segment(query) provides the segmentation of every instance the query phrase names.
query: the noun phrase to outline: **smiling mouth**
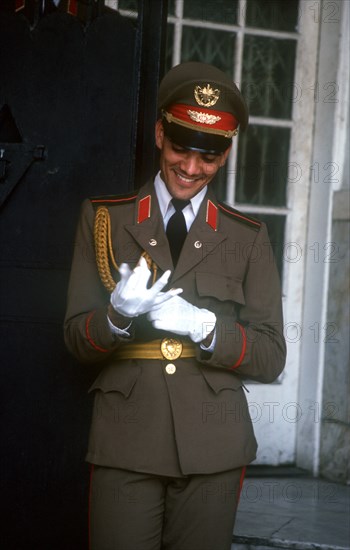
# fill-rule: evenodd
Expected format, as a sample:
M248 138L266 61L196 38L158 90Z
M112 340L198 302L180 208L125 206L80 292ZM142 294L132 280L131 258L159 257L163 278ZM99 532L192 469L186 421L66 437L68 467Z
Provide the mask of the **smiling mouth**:
M185 183L191 184L189 183L194 183L200 180L201 178L196 177L194 178L190 178L186 177L183 175L175 171L175 173L178 178Z

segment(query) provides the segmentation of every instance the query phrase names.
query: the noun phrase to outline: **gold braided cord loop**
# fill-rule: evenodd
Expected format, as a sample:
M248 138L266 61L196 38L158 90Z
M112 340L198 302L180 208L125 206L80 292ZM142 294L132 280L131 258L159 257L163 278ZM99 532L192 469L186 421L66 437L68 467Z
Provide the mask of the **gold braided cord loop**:
M96 212L94 227L94 235L96 258L97 266L102 283L109 292L112 293L117 283L114 280L111 272L110 263L118 273L119 268L116 262L113 251L111 232L111 224L110 215L107 207L103 206L99 206ZM145 250L142 254L145 258L149 269L153 271L153 276L152 285L156 281L157 273L157 265Z
M153 284L154 284L156 280L157 275L157 271L158 267L156 263L152 260L151 256L145 251L142 254L142 255L146 260L148 268L153 271L152 285Z
M109 261L109 256L110 256L112 264L118 272L118 267L115 260L112 248L111 235L111 227L109 211L105 206L100 206L97 210L95 218L94 231L95 249L97 266L101 280L105 287L109 292L113 292L116 285L111 272Z

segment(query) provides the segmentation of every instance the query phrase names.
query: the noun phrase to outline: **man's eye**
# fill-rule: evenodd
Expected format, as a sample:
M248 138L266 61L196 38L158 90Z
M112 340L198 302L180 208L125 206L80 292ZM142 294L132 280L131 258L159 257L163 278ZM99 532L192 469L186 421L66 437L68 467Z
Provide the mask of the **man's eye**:
M203 158L204 162L208 163L212 163L215 162L216 158L216 156L212 156L208 157L209 156L203 156Z
M173 151L180 153L184 152L186 150L183 147L172 144L172 147Z

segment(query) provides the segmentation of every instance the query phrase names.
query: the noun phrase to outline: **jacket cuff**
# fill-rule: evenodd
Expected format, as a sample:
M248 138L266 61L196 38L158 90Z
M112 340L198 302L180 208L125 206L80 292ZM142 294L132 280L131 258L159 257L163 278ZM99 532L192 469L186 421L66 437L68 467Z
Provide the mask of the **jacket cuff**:
M130 341L132 336L128 335L118 334L113 334L110 328L107 316L107 308L101 308L101 309L92 311L87 315L85 323L85 335L90 345L97 351L101 353L108 353L117 346L120 342L125 340Z
M240 366L245 359L247 348L247 336L244 328L239 322L235 321L230 317L217 319L216 328L216 340L214 349L210 355L202 352L200 360L208 365L218 367L234 370Z

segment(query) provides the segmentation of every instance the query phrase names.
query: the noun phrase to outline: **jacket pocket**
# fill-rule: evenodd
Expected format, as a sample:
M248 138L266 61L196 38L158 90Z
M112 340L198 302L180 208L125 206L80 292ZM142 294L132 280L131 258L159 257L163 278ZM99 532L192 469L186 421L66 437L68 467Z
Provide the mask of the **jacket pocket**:
M122 363L118 362L105 368L96 379L88 391L89 393L95 390L99 390L105 393L116 391L124 395L125 398L128 398L141 373L141 368L131 360Z
M221 391L227 389L236 391L243 386L243 382L239 377L234 374L223 369L206 367L207 368L201 368L201 371L207 383L213 391L217 394Z
M196 285L199 296L211 296L216 298L221 301L233 301L243 305L245 304L243 289L241 280L229 276L203 272L196 272Z

